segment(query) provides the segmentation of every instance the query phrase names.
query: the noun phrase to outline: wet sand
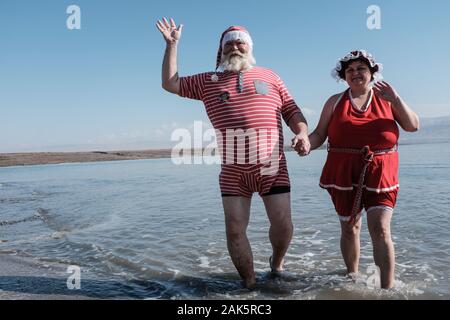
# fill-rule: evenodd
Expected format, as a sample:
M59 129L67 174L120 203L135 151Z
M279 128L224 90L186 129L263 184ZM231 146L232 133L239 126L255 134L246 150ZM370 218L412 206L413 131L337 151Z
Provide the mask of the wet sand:
M69 290L67 287L67 277L71 275L67 273L67 266L55 263L45 263L39 262L31 258L23 257L14 254L0 253L0 300L88 300L95 299L76 290Z

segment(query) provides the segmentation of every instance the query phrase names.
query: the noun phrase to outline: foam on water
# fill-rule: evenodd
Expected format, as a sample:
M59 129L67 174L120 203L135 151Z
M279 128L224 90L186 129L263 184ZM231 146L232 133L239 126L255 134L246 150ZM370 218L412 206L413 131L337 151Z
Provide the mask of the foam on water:
M199 267L202 268L210 268L210 263L208 257L204 256L200 256L202 257L199 257L200 261Z

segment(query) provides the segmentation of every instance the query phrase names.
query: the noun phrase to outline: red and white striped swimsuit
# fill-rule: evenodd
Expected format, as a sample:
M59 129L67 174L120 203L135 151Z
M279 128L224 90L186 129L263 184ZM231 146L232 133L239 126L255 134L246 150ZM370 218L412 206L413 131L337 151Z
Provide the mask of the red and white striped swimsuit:
M287 124L293 115L301 111L289 93L280 77L269 69L258 67L253 68L240 73L227 71L220 73L209 72L180 78L180 96L203 101L208 116L214 128L221 136L217 140L222 159L222 171L220 175L220 185L222 194L250 197L254 191L261 195L265 194L274 186L290 186L289 179L283 150L282 117ZM258 140L245 139L245 151L232 140L234 153L234 158L227 157L227 134L238 130L245 133L255 132ZM275 160L279 163L276 170L271 174L261 174L261 167L268 167L261 161L253 162L249 159L267 159L275 154ZM239 161L236 154L242 150L246 161ZM218 79L213 78L217 73Z

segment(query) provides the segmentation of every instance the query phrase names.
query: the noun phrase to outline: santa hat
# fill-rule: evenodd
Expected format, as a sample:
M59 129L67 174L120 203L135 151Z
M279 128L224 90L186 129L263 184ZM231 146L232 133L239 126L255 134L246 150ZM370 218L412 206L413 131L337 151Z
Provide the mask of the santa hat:
M245 28L241 26L231 26L226 30L222 33L219 46L216 63L216 70L220 65L222 57L222 52L225 45L228 41L241 40L245 42L249 45L249 46L252 51L253 46L253 42L248 31Z

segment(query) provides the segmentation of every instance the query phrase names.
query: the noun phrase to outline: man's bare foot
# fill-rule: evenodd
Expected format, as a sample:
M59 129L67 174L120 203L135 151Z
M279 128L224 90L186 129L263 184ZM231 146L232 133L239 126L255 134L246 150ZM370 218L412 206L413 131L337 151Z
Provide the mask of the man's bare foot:
M256 283L256 279L254 278L250 278L252 279L244 279L243 278L242 283L244 287L245 288L251 290L255 288Z
M280 276L284 270L283 266L284 262L284 260L283 259L279 267L278 265L277 267L273 265L273 258L274 257L270 256L269 261L270 266L272 275L276 276Z

